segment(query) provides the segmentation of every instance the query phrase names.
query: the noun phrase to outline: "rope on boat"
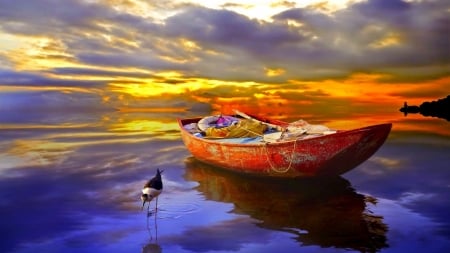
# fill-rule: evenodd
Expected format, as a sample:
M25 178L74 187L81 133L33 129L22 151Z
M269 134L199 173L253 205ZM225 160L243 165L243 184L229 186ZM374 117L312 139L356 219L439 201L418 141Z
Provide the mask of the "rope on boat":
M264 137L262 140L264 144L264 146L263 144L266 154L267 160L270 166L273 171L282 174L280 173L285 173L289 171L292 165L292 164L294 157L296 147L297 139L294 140L293 151L292 149L291 156L288 167L284 169L280 168L278 168L272 164L269 153L267 147L267 145L269 142L264 141ZM242 129L249 132L261 137L265 136L263 135L242 127L241 129Z
M274 172L281 173L285 173L289 171L292 165L292 164L294 157L296 147L297 139L295 139L294 142L293 149L291 153L291 156L288 167L284 169L280 168L278 168L272 164L268 151L267 146L268 142L264 142L264 147L266 154L267 160L271 168Z

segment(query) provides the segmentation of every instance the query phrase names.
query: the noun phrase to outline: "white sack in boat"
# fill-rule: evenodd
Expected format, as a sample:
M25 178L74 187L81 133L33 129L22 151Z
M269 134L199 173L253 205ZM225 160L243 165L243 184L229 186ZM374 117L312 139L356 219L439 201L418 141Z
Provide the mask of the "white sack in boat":
M301 135L305 133L308 134L331 134L336 132L324 125L313 124L309 124L309 123L303 120L297 120L297 121L290 123L288 127L287 128L288 132L291 133L292 136Z
M279 141L282 135L282 132L275 132L271 133L265 134L263 135L263 139L266 143L267 142L271 143Z
M308 134L322 134L327 131L329 131L331 130L327 127L323 125L309 125L305 127L307 135Z

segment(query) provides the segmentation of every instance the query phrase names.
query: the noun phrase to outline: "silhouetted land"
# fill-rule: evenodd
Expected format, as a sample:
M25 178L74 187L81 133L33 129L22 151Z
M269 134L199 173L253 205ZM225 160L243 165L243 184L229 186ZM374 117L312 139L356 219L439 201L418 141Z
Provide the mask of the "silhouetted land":
M415 106L417 105L410 106L405 102L403 107L399 110L405 114L405 116L409 113L419 113L425 116L429 116L442 118L448 120L446 121L450 121L450 95L449 95L445 98L439 99L435 101L428 102L424 102L419 106Z

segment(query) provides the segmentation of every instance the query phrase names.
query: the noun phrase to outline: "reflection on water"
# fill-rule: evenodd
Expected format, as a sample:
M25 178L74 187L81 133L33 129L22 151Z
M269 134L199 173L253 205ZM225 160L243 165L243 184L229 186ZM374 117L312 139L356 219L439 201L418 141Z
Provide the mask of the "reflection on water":
M146 245L145 245L142 250L142 253L160 253L162 252L162 248L158 244L154 243L150 243Z
M383 217L371 213L367 209L367 203L376 201L374 199L355 192L348 181L340 177L316 179L288 180L251 177L224 171L209 165L204 164L192 158L188 158L186 162L186 179L195 181L199 183L198 190L204 194L207 199L217 201L233 203L235 207L233 212L239 214L246 214L259 221L259 227L291 233L301 245L319 245L323 247L332 247L357 250L363 252L374 252L388 246L386 237L387 225L383 223Z
M158 227L157 214L155 210L151 211L150 210L147 214L147 220L146 218L147 224L146 224L149 234L150 240L153 240L153 238L156 242L158 239ZM153 223L149 220L154 217L154 221ZM153 245L153 243L151 243L147 245ZM155 247L151 247L149 248L153 248Z

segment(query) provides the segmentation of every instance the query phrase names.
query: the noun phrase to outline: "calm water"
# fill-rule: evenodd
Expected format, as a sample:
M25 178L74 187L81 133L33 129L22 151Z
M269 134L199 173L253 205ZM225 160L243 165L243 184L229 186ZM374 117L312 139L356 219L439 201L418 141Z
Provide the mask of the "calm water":
M194 113L130 113L116 112L80 113L10 112L0 114L0 252L99 252L262 252L449 252L450 248L450 169L450 123L443 119L410 115L406 118L395 109L392 114L349 118L335 117L325 124L330 126L344 128L373 123L381 120L394 122L394 128L384 146L366 162L341 177L324 180L267 180L228 173L198 162L191 157L181 142L175 118L189 116ZM141 211L140 190L146 180L154 175L156 168L165 169L163 177L165 188L159 200L159 211L157 216ZM319 120L310 116L307 121Z

